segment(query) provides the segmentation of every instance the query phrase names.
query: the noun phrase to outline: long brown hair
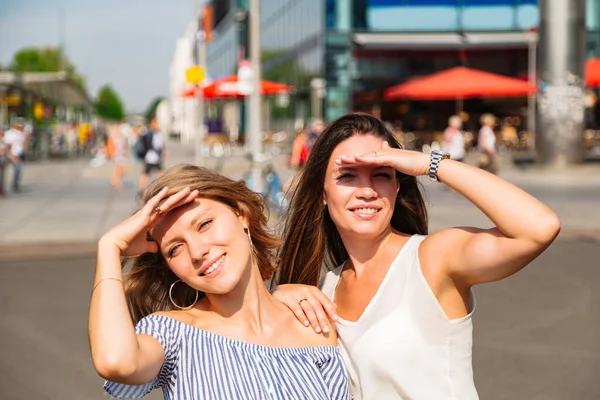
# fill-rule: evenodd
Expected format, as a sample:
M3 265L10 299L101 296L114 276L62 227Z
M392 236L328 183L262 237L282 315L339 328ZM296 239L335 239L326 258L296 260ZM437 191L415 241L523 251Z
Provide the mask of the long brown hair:
M297 185L291 196L290 207L283 224L283 242L278 255L280 269L276 280L276 284L293 283L318 285L322 265L330 269L344 262L348 257L348 253L323 201L324 182L327 166L332 153L340 143L356 135L372 135L387 141L392 148L402 148L391 133L380 120L370 115L361 113L353 113L341 117L333 122L324 130L316 141L305 165L296 181ZM408 234L427 234L427 211L416 178L402 173L396 173L400 188L397 196L391 221L392 228Z
M164 187L169 187L168 196L176 193L186 187L199 191L199 197L220 202L232 209L235 213L248 219L249 229L253 244L253 254L263 279L266 280L271 278L275 270L273 254L279 242L267 228L268 217L264 201L259 195L247 188L243 181L237 182L223 176L193 165L181 164L170 169L147 188L143 197L144 204ZM178 278L170 269L162 254L158 253L147 253L135 258L127 277L125 291L132 316L135 322L154 312L174 309L169 298L169 288ZM196 290L181 282L173 287L173 297L176 303L182 306L190 304L194 301Z

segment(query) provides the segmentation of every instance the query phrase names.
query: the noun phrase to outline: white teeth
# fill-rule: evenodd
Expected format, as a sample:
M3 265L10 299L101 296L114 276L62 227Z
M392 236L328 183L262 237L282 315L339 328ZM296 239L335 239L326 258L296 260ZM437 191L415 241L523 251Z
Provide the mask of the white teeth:
M359 208L354 210L356 211L354 212L358 212L360 214L373 214L377 212L378 212L378 210L373 208Z
M218 259L215 263L202 273L204 274L202 275L207 275L211 273L216 269L223 263L225 256L224 254L222 257Z

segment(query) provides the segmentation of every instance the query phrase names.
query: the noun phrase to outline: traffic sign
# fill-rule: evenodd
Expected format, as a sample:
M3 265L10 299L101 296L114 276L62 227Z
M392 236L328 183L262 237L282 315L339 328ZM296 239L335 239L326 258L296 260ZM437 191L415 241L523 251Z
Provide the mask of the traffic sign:
M191 67L186 70L186 81L193 84L197 84L196 85L200 83L204 80L205 74L204 68L200 66L196 65Z

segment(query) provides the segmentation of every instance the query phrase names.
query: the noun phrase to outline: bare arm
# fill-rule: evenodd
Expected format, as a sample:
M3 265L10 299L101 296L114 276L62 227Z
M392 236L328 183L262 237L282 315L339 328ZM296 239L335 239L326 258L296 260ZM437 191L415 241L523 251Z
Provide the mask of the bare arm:
M197 197L198 193L187 188L165 199L167 193L164 189L133 216L110 230L100 239L98 247L98 258L89 315L89 338L92 357L96 370L102 377L115 382L136 385L149 382L158 374L165 358L164 350L158 340L148 335L136 335L129 312L122 282L120 257L159 251L156 243L146 241L146 232L157 222L160 215L154 211L159 204L164 213Z
M456 228L443 231L431 237L436 247L444 252L444 266L453 278L468 286L480 283L494 281L510 276L528 264L547 248L560 232L560 222L556 214L541 202L518 187L494 175L474 167L451 160L443 160L437 173L440 180L463 196L483 212L495 225L493 229Z
M89 318L89 337L92 356L95 368L103 378L120 383L133 384L142 384L150 381L157 375L164 361L164 351L158 341L149 335L136 335L126 301L122 280L120 259L121 251L115 244L106 239L102 239L99 243L98 250L98 259L94 283L95 289L92 294Z
M479 283L498 280L513 274L528 264L551 244L560 231L560 221L555 213L539 201L516 186L494 175L463 163L448 159L441 162L438 171L438 179L476 205L496 226L489 230L473 228L456 228L445 230L430 236L424 241L423 246L430 249L429 253L441 253L442 257L436 257L436 268L441 268L442 276L447 276L463 288ZM369 164L391 166L401 172L414 176L427 175L430 155L406 150L392 149L384 143L381 153L358 156L343 156L338 160L338 164Z
M6 148L6 154L9 160L15 164L15 165L21 163L21 161L19 157L15 156L12 152L12 143L7 143Z

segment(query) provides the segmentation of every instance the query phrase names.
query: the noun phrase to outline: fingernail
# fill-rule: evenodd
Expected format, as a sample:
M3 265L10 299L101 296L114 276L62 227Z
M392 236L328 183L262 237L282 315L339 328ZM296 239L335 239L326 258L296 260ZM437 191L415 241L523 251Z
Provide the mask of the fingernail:
M321 329L318 325L315 330L318 334L319 333L321 332Z
M324 332L327 333L329 332L329 328L328 326L324 326L323 329Z
M336 314L334 314L333 318L336 322L339 318L340 317Z
M310 321L306 320L303 322L304 326L309 326L309 322Z

